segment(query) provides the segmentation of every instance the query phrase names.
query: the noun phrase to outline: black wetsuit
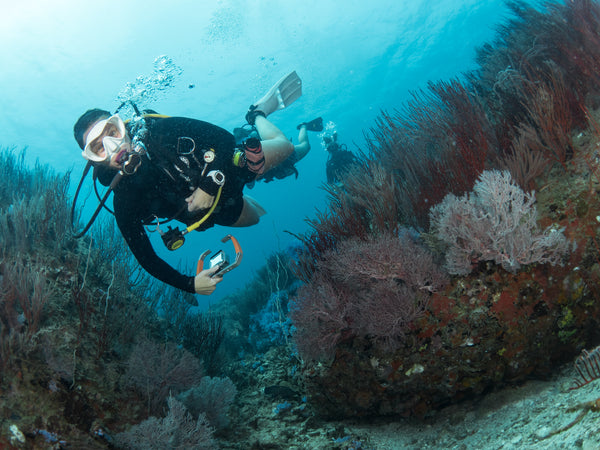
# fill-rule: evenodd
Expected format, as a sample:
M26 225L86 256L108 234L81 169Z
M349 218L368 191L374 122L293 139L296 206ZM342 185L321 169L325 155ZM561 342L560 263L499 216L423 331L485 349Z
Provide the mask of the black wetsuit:
M355 155L351 151L344 149L345 145L339 145L335 143L329 145L327 149L329 153L329 156L326 165L326 170L327 182L331 184L339 183L344 175L357 163Z
M156 255L144 227L158 219L175 219L190 226L206 215L207 209L189 214L185 200L196 186L214 196L218 193L219 185L206 174L214 170L222 172L225 176L221 197L214 211L197 230L204 230L215 225L232 225L240 216L243 205L243 186L256 176L246 169L235 166L232 161L235 144L233 135L221 128L203 121L178 117L146 118L147 134L143 141L147 149L147 153L136 173L122 178L115 188L113 201L116 222L130 249L139 263L148 273L171 286L194 293L194 277L181 274ZM116 171L97 166L96 173L101 183L108 186ZM209 152L206 159L214 155L214 160L205 164L205 152Z

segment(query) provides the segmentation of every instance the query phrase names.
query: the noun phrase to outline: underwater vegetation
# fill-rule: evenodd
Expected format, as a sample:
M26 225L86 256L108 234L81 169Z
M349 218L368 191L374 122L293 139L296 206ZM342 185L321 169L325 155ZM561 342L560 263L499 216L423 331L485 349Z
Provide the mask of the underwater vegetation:
M431 410L532 376L545 377L558 365L600 341L598 283L600 276L599 220L600 4L587 0L548 2L536 9L521 2L509 2L515 17L499 29L496 40L477 51L478 69L458 79L431 83L395 112L384 112L367 135L368 146L362 150L361 164L343 179L343 189L329 187L329 208L310 221L313 230L302 237L303 246L294 265L295 273L304 283L290 299L290 315L295 331L292 338L302 361L302 379L312 407L324 418L396 415L424 416Z
M70 210L71 202L68 196L69 174L57 174L39 164L32 168L25 166L25 153L3 148L0 153L0 226L0 447L48 448L49 444L77 448L103 448L120 443L128 448L165 448L165 442L184 445L188 448L214 448L212 435L227 424L227 414L237 392L230 379L206 376L219 371L217 353L223 337L220 316L188 313L190 307L183 293L155 284L141 273L131 258L121 238L109 222L100 223L84 240L74 240L71 228ZM197 397L204 401L189 403L188 399Z
M293 427L318 429L322 419L386 416L425 416L433 410L532 377L549 377L559 364L600 343L600 198L600 7L596 1L576 0L562 3L550 2L535 8L511 1L514 18L499 29L497 39L477 51L478 69L454 80L432 82L396 111L384 111L368 133L359 163L338 186L328 186L329 207L310 220L311 231L300 237L300 247L272 255L247 286L202 314L192 310L185 294L163 286L140 273L110 222L98 223L84 240L73 240L70 222L69 176L56 174L44 166L26 167L22 151L0 150L0 283L0 446L96 448L269 448L253 435L266 427L276 438L298 443ZM599 377L597 349L579 359L580 386ZM333 428L322 448L363 448L360 439ZM574 408L597 411L597 400Z

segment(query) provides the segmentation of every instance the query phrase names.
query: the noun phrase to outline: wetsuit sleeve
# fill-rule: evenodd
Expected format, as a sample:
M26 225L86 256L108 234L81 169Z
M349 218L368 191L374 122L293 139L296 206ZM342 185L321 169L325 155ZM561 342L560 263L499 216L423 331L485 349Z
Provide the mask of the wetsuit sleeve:
M198 188L207 193L213 196L217 194L219 187L211 178L198 176L196 179L196 184Z
M128 211L120 203L116 195L114 205L117 224L131 251L138 262L149 274L163 282L177 288L195 294L194 277L186 276L180 273L163 260L156 254L141 222L123 211Z

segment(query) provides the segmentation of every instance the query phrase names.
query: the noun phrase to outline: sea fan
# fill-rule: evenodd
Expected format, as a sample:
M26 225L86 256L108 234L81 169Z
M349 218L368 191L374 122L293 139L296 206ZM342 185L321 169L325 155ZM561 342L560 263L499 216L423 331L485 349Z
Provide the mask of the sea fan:
M572 390L580 388L599 378L600 378L600 345L589 352L585 348L575 362L575 367L579 376L574 380L574 384L568 390Z

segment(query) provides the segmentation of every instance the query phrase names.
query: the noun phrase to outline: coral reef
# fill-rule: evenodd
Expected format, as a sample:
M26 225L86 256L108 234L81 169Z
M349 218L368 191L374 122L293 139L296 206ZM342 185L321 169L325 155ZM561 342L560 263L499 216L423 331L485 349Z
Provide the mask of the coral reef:
M532 376L547 376L555 366L600 339L595 323L600 316L597 284L600 271L598 176L598 71L592 56L599 53L600 6L596 2L577 0L563 4L551 2L536 9L519 2L509 3L516 17L500 30L497 41L478 50L479 68L460 81L430 83L427 90L416 93L405 108L393 114L384 112L372 131L362 165L344 178L344 190L331 191L330 210L311 222L313 231L302 238L304 245L296 264L296 274L305 284L290 301L295 343L303 360L303 382L309 394L309 404L324 418L394 415L424 416L432 410ZM413 227L431 252L430 262L444 257L450 281L425 292L393 267L409 260L413 250L389 237L405 227ZM387 201L387 208L355 198L369 186ZM360 252L348 252L350 246L360 247ZM371 255L365 264L360 255ZM372 307L371 314L359 313Z
M366 440L343 424L323 420L384 416L428 418L443 407L475 399L504 385L551 376L558 365L600 342L600 229L600 77L600 5L588 0L532 6L510 2L515 17L499 30L498 40L478 50L479 68L460 79L431 83L396 113L384 112L370 131L358 165L344 176L343 187L329 187L329 207L310 220L311 232L299 237L301 247L272 255L248 286L201 314L191 310L185 294L157 285L138 272L120 237L108 223L99 224L85 240L73 240L69 222L68 178L41 166L26 167L23 154L4 149L0 156L0 243L0 447L145 448L366 448ZM596 378L597 351L583 363L581 386ZM595 401L575 405L582 411L576 422L599 407Z
M140 274L120 237L109 223L99 223L84 240L76 241L73 237L70 220L70 203L66 193L70 176L57 174L39 164L30 169L24 162L24 153L4 148L0 153L0 170L8 176L0 180L0 396L0 447L7 447L11 443L28 448L69 447L78 448L107 448L111 443L110 436L148 418L149 414L163 414L170 391L177 393L199 384L202 378L201 362L188 352L177 347L177 342L187 338L175 324L178 311L190 309L186 302ZM169 310L172 316L159 315L170 297L175 298ZM13 429L22 434L23 441L16 438Z

